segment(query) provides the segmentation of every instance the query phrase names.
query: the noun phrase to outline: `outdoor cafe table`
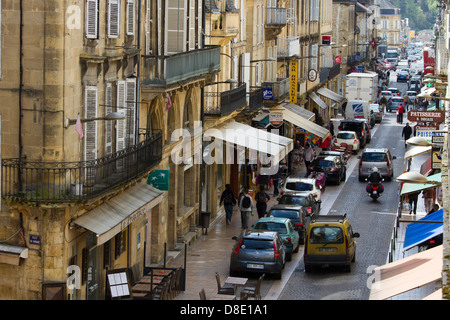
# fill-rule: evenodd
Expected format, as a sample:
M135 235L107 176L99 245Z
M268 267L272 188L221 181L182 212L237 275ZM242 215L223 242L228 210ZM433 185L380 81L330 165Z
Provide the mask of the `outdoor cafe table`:
M235 289L235 293L237 296L237 287L244 286L245 286L248 280L248 278L238 277L233 277L229 276L225 281L225 284L233 285Z

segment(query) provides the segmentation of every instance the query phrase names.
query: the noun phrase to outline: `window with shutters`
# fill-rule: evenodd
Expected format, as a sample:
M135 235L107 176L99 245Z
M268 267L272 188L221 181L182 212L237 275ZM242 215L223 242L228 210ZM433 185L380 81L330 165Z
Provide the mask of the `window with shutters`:
M84 160L88 161L97 160L97 121L90 121L85 123L84 130ZM97 114L98 96L97 87L93 86L85 86L85 118L96 118ZM95 183L96 174L95 170L95 166L88 166L89 170L85 172L85 184L91 184Z
M109 0L108 3L108 38L119 38L120 36L120 0Z
M187 15L187 0L167 0L166 3L166 29L165 27L166 39L165 46L167 54L173 54L183 52L186 45Z
M114 122L116 122L116 152L125 149L126 122L126 119L122 120L118 120ZM125 104L126 94L126 81L117 81L117 98L116 102L117 108L117 112L124 114L126 114ZM123 160L119 159L116 163L117 169L123 168Z
M310 47L310 54L311 58L309 60L310 66L309 64L309 69L313 69L317 71L318 71L318 44L316 43L317 44L312 44Z
M126 115L127 115L126 119L127 121L126 126L127 130L126 135L126 147L128 147L135 144L135 123L136 101L136 78L130 78L126 80Z
M109 155L113 153L113 126L114 122L112 121L105 121L105 155ZM113 112L113 103L112 99L113 95L112 88L112 83L108 83L106 84L105 95L105 115L107 115Z
M85 24L85 29L86 37L90 39L98 39L98 20L99 14L98 12L99 0L86 0L86 8L85 13L86 11Z
M189 0L189 6L188 21L189 29L188 42L188 46L187 50L193 50L195 49L196 41L196 1L194 0Z
M126 30L126 34L130 36L134 36L135 30L135 0L127 0L127 4L126 8L127 10L126 15L127 13Z

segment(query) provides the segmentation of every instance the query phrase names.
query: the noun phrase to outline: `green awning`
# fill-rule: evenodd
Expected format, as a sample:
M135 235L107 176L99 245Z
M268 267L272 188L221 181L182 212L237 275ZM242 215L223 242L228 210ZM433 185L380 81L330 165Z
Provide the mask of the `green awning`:
M428 184L424 185L422 184L404 183L402 187L401 194L402 195L404 195L416 192L420 192L424 190L436 187L436 185L432 184ZM430 180L435 181L441 181L441 173L439 173L426 177Z

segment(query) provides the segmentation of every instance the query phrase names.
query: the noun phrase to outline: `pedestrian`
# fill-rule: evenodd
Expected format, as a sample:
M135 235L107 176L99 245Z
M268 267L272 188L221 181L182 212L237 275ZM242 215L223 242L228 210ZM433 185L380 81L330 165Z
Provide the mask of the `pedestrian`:
M281 169L280 164L277 171L277 173L271 176L273 183L273 196L277 196L279 193L278 187L279 181L280 181L282 177L281 173Z
M409 214L411 214L413 212L414 215L416 215L417 207L418 197L420 193L421 192L415 192L408 195L410 207L410 211Z
M435 203L436 197L436 195L435 188L431 188L427 189L422 192L423 194L424 203L425 207L425 212L427 212L428 213L432 208Z
M233 207L237 202L235 197L231 189L231 185L230 184L226 184L225 189L222 194L221 197L219 205L220 204L221 206L223 201L226 215L226 223L228 226L231 222L232 215L233 211Z
M329 122L329 130L332 138L333 136L334 138L334 123L331 119Z
M405 149L407 146L406 141L411 137L412 133L412 129L409 124L408 122L407 122L405 127L403 128L402 133L402 137L404 137L405 143Z
M382 106L383 113L385 111L385 107L387 103L387 100L385 96L383 95L380 100L381 101L379 101Z
M270 199L270 196L265 192L265 188L264 185L260 185L260 191L256 194L255 198L256 202L256 207L258 215L258 218L261 218L265 216L266 215L267 205L267 201L271 200Z
M403 98L405 105L406 112L408 112L409 108L409 106L410 100L408 95L406 93L403 97Z
M402 124L403 120L403 117L404 109L403 105L399 105L398 109L397 118L397 123L398 123Z
M249 193L247 192L249 191L247 187L245 187L240 195L239 200L239 207L241 214L241 225L243 229L248 229L249 221L250 214L252 214L253 208L253 200Z
M432 209L426 214L429 215L439 210L440 208L439 204L435 203L434 205L433 203Z
M308 177L310 172L309 169L310 171L309 167L314 157L314 151L309 143L310 142L307 142L305 148L303 156L305 162L306 170L306 177Z

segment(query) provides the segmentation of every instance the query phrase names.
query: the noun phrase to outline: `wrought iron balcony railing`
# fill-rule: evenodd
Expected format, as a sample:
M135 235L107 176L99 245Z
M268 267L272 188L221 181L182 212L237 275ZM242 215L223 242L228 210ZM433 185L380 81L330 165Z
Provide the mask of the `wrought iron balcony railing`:
M142 87L165 87L182 83L190 80L207 76L216 73L220 71L220 46L209 46L202 49L194 50L166 56L159 56L143 55Z
M283 26L287 24L287 8L273 7L267 7L266 10L266 27L279 26Z
M162 134L159 130L151 132L146 130L140 132L143 139L138 144L119 151L105 157L90 161L66 162L44 162L15 159L2 159L2 198L17 202L38 202L57 203L81 201L93 198L122 184L129 182L150 169L162 159Z
M205 87L204 97L205 111L205 115L217 115L222 116L228 114L241 108L245 106L247 102L246 99L246 84L242 83L236 88L225 91L220 91L221 87L226 86L231 86L227 83L217 83Z

